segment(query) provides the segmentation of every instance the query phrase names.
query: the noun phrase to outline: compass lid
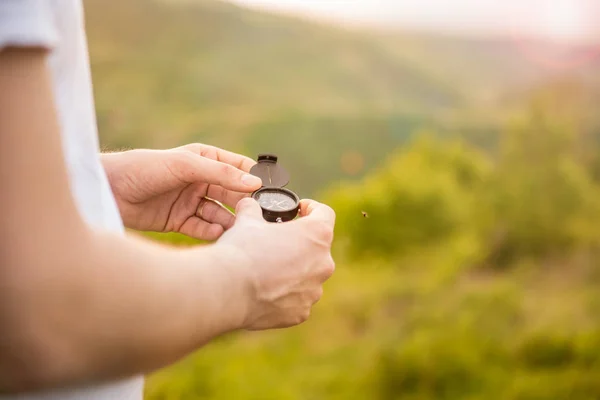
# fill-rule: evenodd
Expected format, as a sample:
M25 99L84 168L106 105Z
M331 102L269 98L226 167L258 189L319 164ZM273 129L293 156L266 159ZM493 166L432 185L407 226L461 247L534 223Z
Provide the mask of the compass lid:
M259 154L257 159L258 163L250 169L250 173L262 179L263 187L282 188L288 184L290 179L290 175L278 162L278 157L273 154Z

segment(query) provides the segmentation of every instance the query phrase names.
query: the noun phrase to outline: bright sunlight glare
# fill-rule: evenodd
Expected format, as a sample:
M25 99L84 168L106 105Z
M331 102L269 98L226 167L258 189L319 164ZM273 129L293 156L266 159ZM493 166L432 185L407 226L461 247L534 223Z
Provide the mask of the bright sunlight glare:
M537 28L540 34L554 40L568 42L581 41L588 37L590 31L586 14L585 5L579 1L567 0L553 0L551 1L543 1L540 5L540 16Z
M244 5L283 12L300 14L312 18L324 19L337 23L344 23L395 28L416 28L442 32L459 32L477 35L511 35L540 37L563 42L600 41L600 0L410 0L228 0Z

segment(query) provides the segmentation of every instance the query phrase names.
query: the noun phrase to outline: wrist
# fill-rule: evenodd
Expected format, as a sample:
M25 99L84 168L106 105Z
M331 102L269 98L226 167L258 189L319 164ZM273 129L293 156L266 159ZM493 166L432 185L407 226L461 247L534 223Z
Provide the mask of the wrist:
M251 300L251 278L246 267L248 262L240 251L231 246L217 243L211 245L203 246L194 251L204 251L203 257L209 261L204 268L200 268L199 275L199 280L207 283L208 292L212 299L206 299L205 295L195 290L197 297L196 301L203 301L214 304L215 321L217 321L219 333L224 333L244 328L250 308Z
M138 216L135 214L135 210L125 199L124 192L126 192L127 186L126 169L124 156L132 149L125 152L100 153L100 160L106 175L112 192L120 213L123 222L126 227L135 229L136 227L129 222L133 221L137 221Z

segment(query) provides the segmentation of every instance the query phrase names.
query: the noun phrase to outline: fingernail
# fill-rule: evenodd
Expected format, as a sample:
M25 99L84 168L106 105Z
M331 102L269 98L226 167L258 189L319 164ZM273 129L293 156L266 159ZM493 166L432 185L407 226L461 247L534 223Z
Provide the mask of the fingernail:
M262 181L260 178L250 174L244 174L242 177L242 183L247 186L251 187L255 187L261 185L262 185Z

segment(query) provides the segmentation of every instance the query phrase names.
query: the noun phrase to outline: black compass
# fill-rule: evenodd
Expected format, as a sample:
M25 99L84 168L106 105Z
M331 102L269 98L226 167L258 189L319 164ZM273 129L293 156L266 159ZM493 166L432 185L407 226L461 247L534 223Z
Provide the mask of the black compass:
M289 182L290 178L289 174L278 162L278 156L270 154L260 154L257 159L258 163L250 170L250 173L262 179L263 186L260 189L253 193L252 197L258 202L262 209L264 219L269 222L278 222L278 223L290 221L297 217L300 207L300 200L298 196L290 190L284 188Z

